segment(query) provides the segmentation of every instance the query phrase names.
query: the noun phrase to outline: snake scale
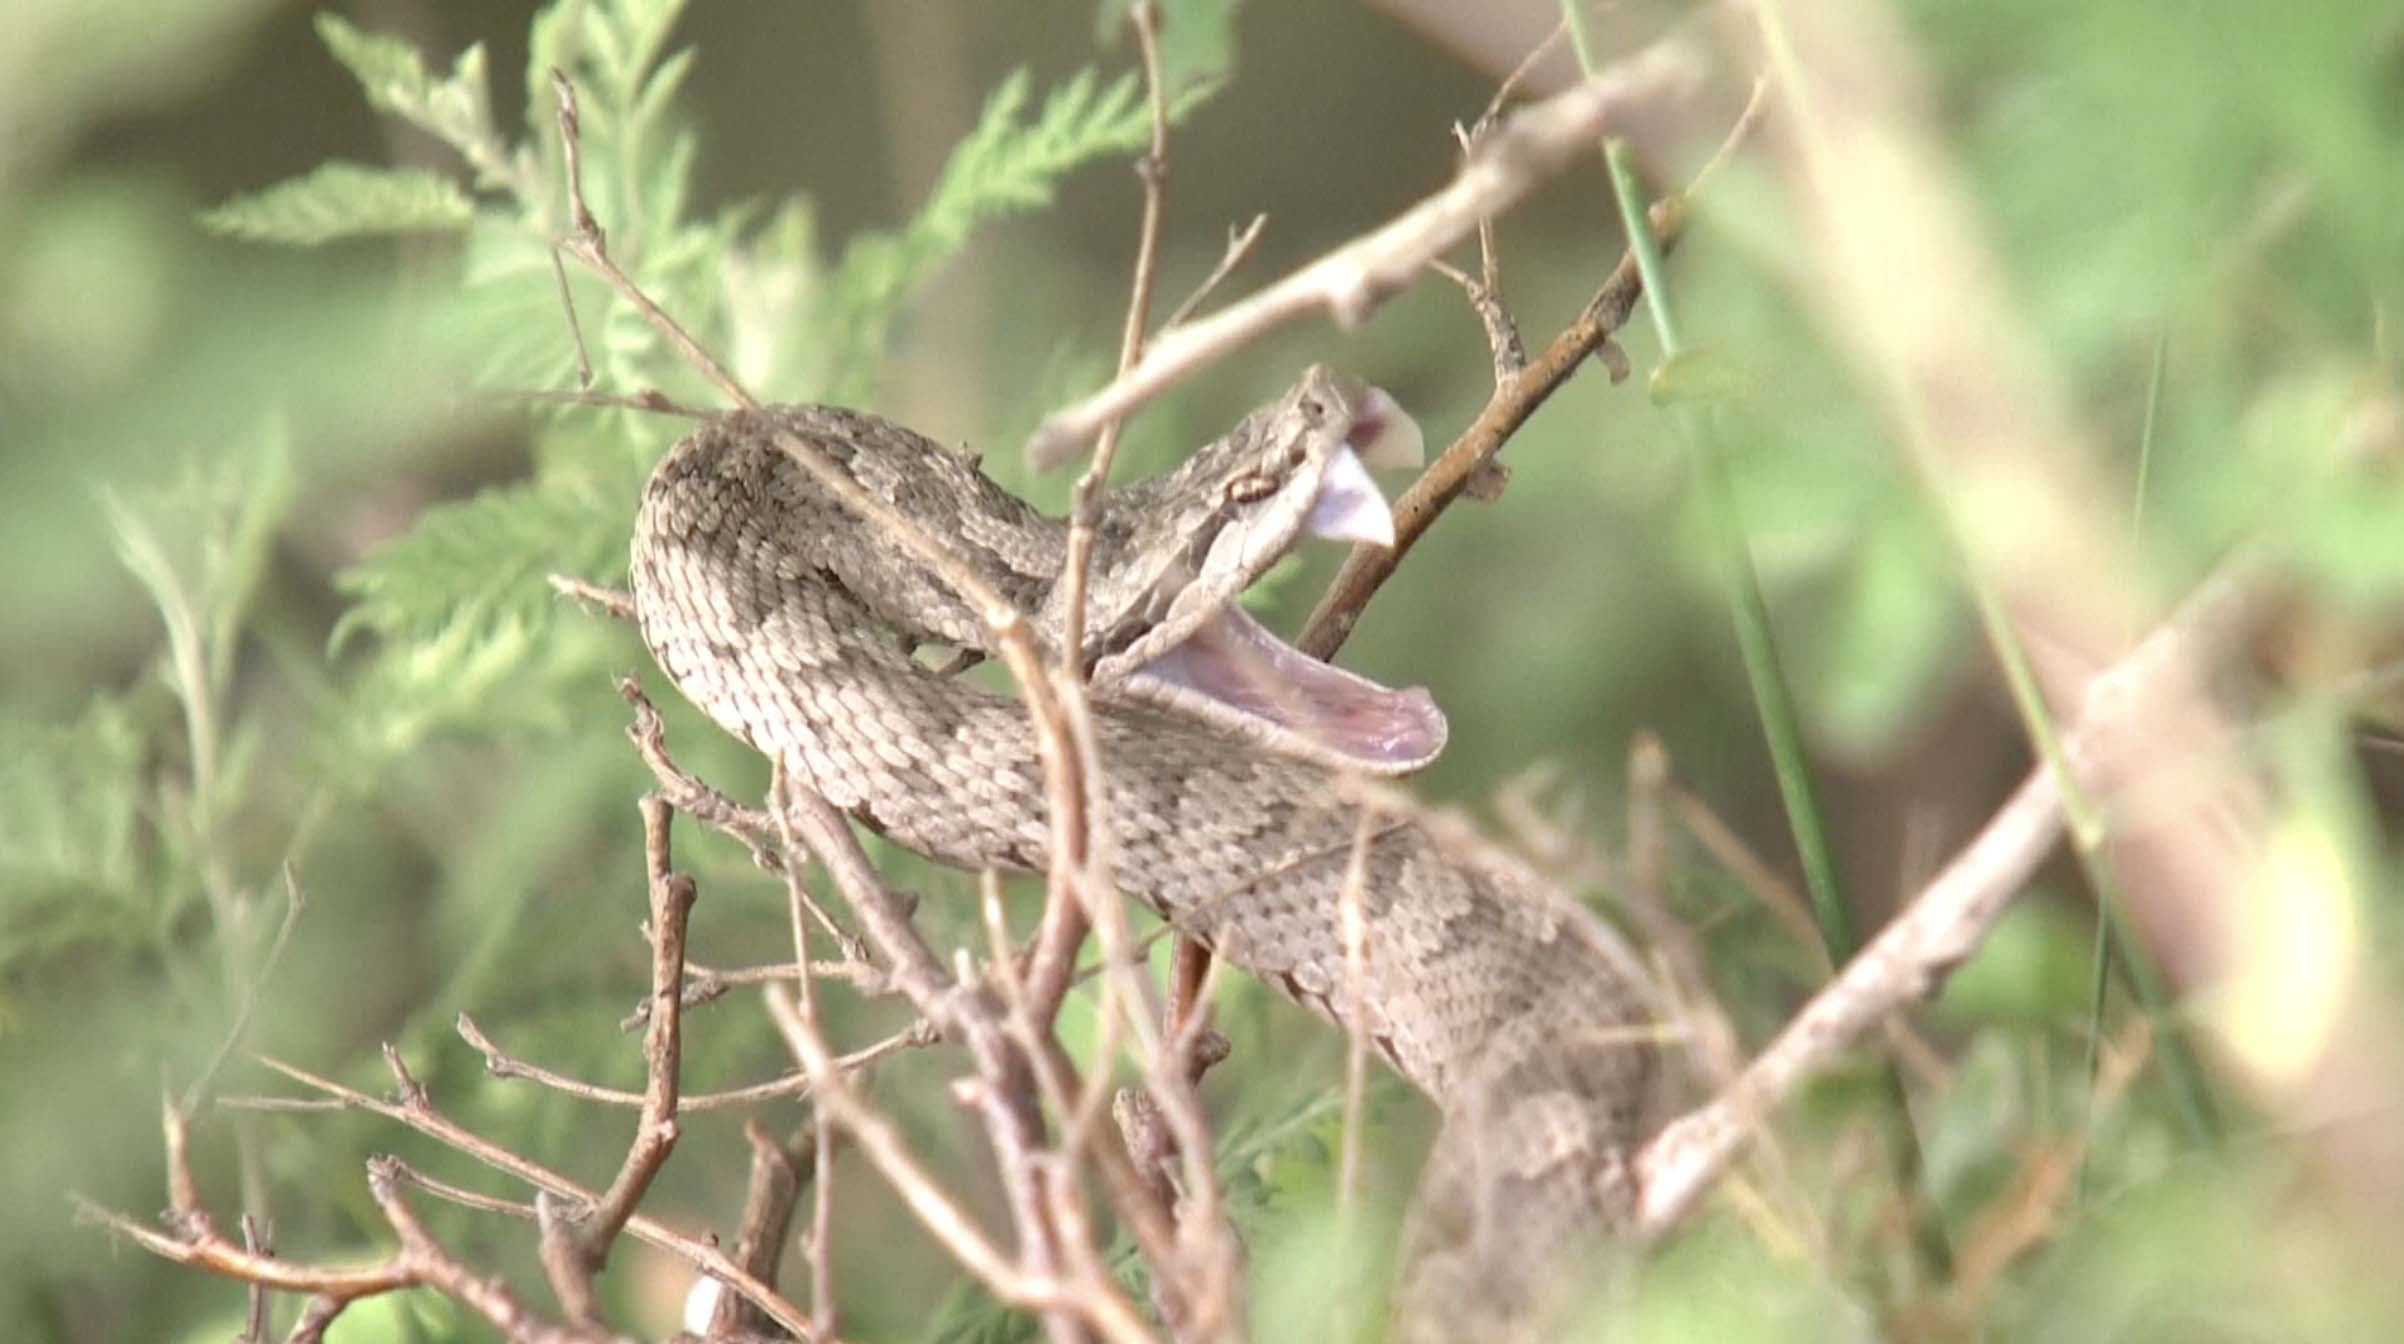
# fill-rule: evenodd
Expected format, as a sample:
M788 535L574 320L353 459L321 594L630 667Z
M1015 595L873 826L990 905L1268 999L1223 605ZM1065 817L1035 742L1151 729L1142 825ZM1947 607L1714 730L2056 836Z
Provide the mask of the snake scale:
M1234 606L1234 595L1307 530L1391 537L1391 520L1358 460L1409 423L1385 393L1318 368L1170 473L1100 497L1086 630L1116 882L1222 958L1366 1038L1443 1111L1412 1219L1400 1307L1405 1322L1441 1320L1448 1336L1517 1333L1565 1252L1622 1243L1635 1197L1628 1162L1658 1069L1652 1051L1632 1042L1652 1016L1638 963L1612 933L1575 903L1489 853L1452 843L1415 816L1379 811L1360 775L1412 769L1442 746L1444 723L1423 691L1394 691L1303 657ZM642 635L664 671L700 709L871 829L938 862L972 869L1041 870L1047 861L1046 795L1029 722L1018 701L919 662L918 645L978 646L984 623L945 583L882 541L776 440L802 438L868 492L938 538L1024 614L1047 647L1060 633L1066 529L992 483L970 459L883 419L834 407L793 406L733 412L706 420L662 458L644 490L633 541L631 578ZM1340 899L1357 843L1364 843L1366 942L1349 980Z

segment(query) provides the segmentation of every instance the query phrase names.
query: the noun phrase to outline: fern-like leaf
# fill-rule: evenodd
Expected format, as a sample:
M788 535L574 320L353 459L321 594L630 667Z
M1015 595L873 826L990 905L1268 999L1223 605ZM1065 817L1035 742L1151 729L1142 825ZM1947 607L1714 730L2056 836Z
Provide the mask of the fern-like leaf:
M0 814L9 820L0 829L0 981L16 963L86 941L131 937L150 927L136 841L143 795L144 737L127 707L113 698L99 697L73 723L44 723L13 715L0 717Z
M1103 154L1134 152L1149 136L1149 118L1136 81L1079 73L1037 103L1023 72L1002 82L908 227L855 242L832 277L822 278L806 202L692 218L689 191L696 146L677 105L692 57L666 49L684 0L557 0L537 14L529 40L527 143L509 145L491 127L483 50L473 47L439 76L405 43L323 16L318 30L376 107L415 123L459 149L477 169L479 185L509 190L516 208L477 207L462 188L433 179L333 170L226 206L211 223L284 243L416 221L464 230L457 319L483 357L482 376L512 386L560 384L574 352L560 325L550 252L558 168L548 72L563 69L579 90L585 196L610 230L614 259L707 345L731 355L753 385L774 396L863 400L897 314L913 292L985 221L1047 204L1061 176ZM592 673L607 641L562 642L562 607L543 580L553 570L604 580L619 573L640 472L673 433L641 420L624 436L590 417L539 461L534 480L431 509L411 533L377 550L339 580L353 604L336 629L337 648L367 636L375 649L340 701L338 735L382 761L442 727L542 723L568 689L564 679ZM585 343L602 385L708 396L673 360L650 325L596 282L570 276ZM405 187L423 194L377 202L367 192ZM824 343L796 351L797 332L822 333Z
M349 237L464 230L474 218L474 202L450 180L427 171L330 162L302 176L230 200L200 216L201 226L215 233L254 241L309 247Z
M416 49L397 37L366 32L327 12L316 17L316 29L328 49L358 80L371 106L407 120L456 149L475 168L480 186L513 190L530 209L542 204L529 163L513 155L492 122L486 54L481 43L471 45L458 57L448 78L432 78Z
M547 574L556 571L607 582L623 574L626 530L639 480L633 460L617 457L609 468L555 469L527 483L497 488L429 510L411 531L379 548L337 578L337 587L353 600L332 636L337 649L371 636L376 650L333 707L326 735L355 766L350 774L362 783L436 733L461 730L562 731L570 726L574 690L603 691L609 659L624 657L624 644L609 631L581 617L548 587Z
M524 484L497 488L429 509L409 532L383 545L337 578L337 587L354 602L336 626L332 641L338 650L356 635L371 632L388 640L425 639L465 623L537 617L555 601L544 577L553 569L598 578L612 577L624 567L624 531L633 512L636 481L625 473L606 481L590 475L562 473Z
M1006 78L987 100L975 129L955 148L920 214L903 231L866 235L849 246L831 281L827 314L812 324L815 330L841 333L841 345L827 349L810 394L843 403L869 399L871 376L895 319L912 291L982 223L1049 204L1061 177L1101 155L1133 152L1149 140L1149 115L1133 75L1104 84L1087 68L1054 90L1031 122L1020 120L1029 98L1029 79L1023 69Z

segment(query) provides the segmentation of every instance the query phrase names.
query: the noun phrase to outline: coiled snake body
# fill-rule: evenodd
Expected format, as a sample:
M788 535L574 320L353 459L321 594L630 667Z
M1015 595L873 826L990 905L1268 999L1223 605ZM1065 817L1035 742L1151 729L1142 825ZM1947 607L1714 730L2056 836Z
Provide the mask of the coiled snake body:
M1344 767L1389 772L1419 764L1442 744L1443 723L1422 691L1396 692L1304 658L1243 615L1231 598L1307 528L1359 517L1364 476L1352 450L1391 436L1400 412L1385 395L1318 368L1170 474L1103 497L1086 626L1116 882L1228 961L1370 1039L1445 1115L1421 1188L1404 1291L1406 1317L1521 1319L1563 1249L1602 1243L1626 1223L1634 1195L1626 1163L1655 1070L1650 1052L1630 1042L1650 1015L1636 962L1609 931L1572 902L1488 855L1461 852L1417 819L1359 815L1370 795ZM1028 720L1017 701L921 666L910 650L919 641L975 646L983 624L943 582L887 547L774 440L782 433L805 439L864 488L942 540L1054 640L1065 530L987 480L967 458L875 417L828 407L786 407L714 417L674 447L646 485L633 541L632 585L643 636L668 677L701 709L874 831L942 863L1036 871L1046 863L1045 793ZM1350 980L1339 895L1363 834L1367 941Z

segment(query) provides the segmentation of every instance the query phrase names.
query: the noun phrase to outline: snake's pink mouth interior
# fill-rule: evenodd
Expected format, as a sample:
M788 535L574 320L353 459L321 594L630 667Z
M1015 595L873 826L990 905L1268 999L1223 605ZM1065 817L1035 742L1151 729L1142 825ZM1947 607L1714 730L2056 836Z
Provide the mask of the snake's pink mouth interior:
M1444 715L1424 688L1394 689L1303 654L1238 607L1229 606L1184 641L1146 663L1139 676L1157 686L1201 696L1256 728L1263 736L1355 768L1378 773L1397 773L1422 767L1440 752L1449 730ZM1391 546L1395 540L1390 508L1365 468L1363 459L1385 466L1415 465L1423 448L1417 426L1383 390L1372 389L1326 471L1305 529L1320 536Z
M1143 676L1203 695L1279 734L1289 734L1362 769L1388 774L1415 768L1433 759L1444 745L1448 724L1428 692L1421 688L1394 689L1303 654L1239 608L1230 608L1204 625L1194 636L1145 665Z

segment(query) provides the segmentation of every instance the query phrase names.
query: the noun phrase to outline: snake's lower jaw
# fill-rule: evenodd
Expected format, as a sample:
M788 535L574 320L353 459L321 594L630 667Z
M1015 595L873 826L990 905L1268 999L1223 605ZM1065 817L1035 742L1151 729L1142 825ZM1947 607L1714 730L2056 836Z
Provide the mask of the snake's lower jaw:
M1240 609L1231 607L1206 622L1188 639L1145 664L1122 683L1128 696L1206 719L1272 749L1339 768L1378 774L1402 774L1429 764L1442 750L1449 731L1446 718L1423 687L1394 689L1301 653Z

